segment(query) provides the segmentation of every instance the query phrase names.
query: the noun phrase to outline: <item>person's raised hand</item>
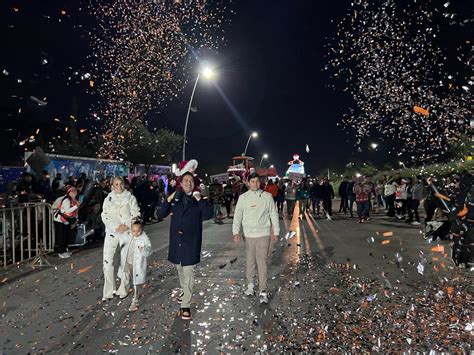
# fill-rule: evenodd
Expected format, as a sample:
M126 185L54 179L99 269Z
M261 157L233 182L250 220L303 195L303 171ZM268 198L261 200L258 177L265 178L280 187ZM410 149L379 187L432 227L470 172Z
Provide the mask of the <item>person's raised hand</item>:
M172 202L175 196L176 192L177 191L173 192L170 196L168 196L167 200L170 204Z

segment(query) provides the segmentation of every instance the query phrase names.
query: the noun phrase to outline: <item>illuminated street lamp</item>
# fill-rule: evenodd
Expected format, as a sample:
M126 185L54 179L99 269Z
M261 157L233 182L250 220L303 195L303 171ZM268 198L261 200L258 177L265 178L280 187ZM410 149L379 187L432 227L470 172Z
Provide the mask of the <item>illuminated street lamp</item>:
M256 138L258 137L258 133L256 132L252 132L249 137L247 143L245 147L244 154L242 155L246 156L247 150L250 142L252 138Z
M189 116L195 91L199 80L201 76L205 79L210 80L215 76L215 72L209 67L205 67L201 69L196 78L189 104L186 117L183 139L182 159L184 162L185 158L185 154L186 138Z
M378 146L378 144L376 143L371 143L370 145L372 149L376 150Z
M259 166L261 168L262 163L264 159L268 159L268 153L267 155L266 153L262 155Z

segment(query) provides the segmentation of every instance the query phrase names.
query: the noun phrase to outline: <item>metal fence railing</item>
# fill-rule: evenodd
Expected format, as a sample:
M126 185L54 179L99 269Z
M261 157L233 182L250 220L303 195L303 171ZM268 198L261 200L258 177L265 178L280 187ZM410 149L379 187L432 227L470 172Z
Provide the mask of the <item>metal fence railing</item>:
M52 208L50 204L42 203L31 203L5 208L0 208L0 266L6 267L8 265L36 258L41 258L42 253L49 253L54 251L55 239Z

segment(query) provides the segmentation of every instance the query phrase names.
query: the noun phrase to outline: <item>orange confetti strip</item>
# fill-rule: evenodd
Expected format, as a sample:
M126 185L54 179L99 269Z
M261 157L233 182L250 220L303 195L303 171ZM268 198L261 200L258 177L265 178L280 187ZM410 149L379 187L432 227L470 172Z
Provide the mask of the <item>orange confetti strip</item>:
M388 237L393 236L393 232L384 232L383 235L384 237Z
M435 265L433 265L433 268L435 272L438 272L439 270L437 266Z
M444 246L442 245L438 245L434 247L432 247L431 251L433 252L437 252L444 253Z
M89 82L89 86L92 87L94 87L94 81L90 80Z
M382 245L385 245L390 243L390 240L384 240L383 242L382 240Z
M446 269L446 265L445 262L441 262L440 265L443 269Z
M78 270L77 274L80 274L90 271L92 267L92 265L90 265L86 267Z
M433 256L432 261L437 261L440 259L438 257L434 257Z
M413 112L420 114L426 117L430 116L428 115L430 114L428 110L419 106L416 106L416 104L413 108Z
M454 287L447 287L447 293L449 296L453 294L452 293L454 292Z

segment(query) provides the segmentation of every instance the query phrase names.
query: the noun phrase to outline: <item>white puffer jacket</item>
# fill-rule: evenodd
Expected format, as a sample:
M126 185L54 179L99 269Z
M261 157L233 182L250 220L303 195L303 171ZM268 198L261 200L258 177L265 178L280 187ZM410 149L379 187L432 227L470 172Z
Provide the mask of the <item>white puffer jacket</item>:
M140 211L135 197L129 191L125 190L120 194L115 193L114 191L110 192L104 201L102 215L101 213L102 220L106 227L106 234L114 234L120 224L124 224L131 228L132 220L140 217Z

